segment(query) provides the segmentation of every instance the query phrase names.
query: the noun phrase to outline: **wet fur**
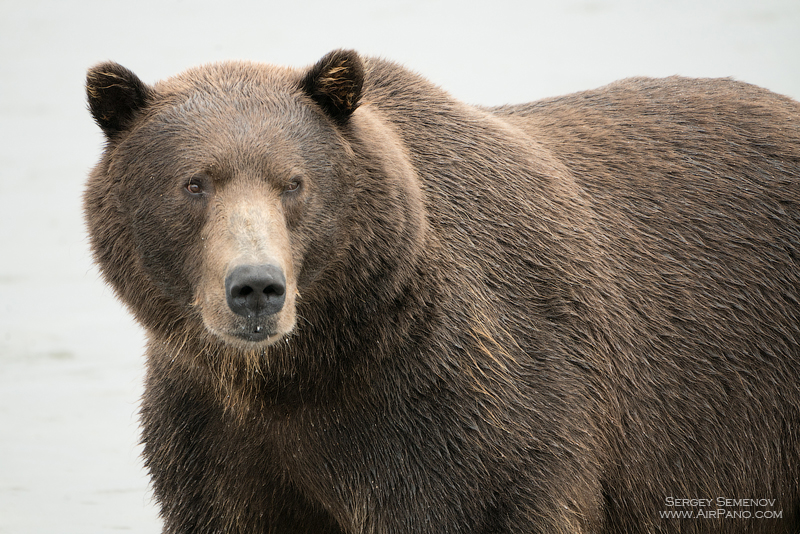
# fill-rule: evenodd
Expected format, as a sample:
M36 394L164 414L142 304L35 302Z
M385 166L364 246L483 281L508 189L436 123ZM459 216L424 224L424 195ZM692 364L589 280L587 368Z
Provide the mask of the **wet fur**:
M90 178L85 200L92 247L103 274L149 333L147 383L141 411L146 459L167 532L495 533L506 532L796 532L800 526L800 341L798 259L800 239L800 105L789 99L732 80L630 79L592 91L523 105L487 109L469 106L396 64L337 51L306 71L242 63L205 66L149 88L116 64L98 66L87 77L90 106L110 143ZM240 348L207 331L195 296L205 270L203 239L217 228L180 202L146 198L169 189L184 165L174 154L201 154L231 145L216 162L221 195L230 187L267 188L255 168L276 181L296 153L304 153L324 192L285 217L297 287L296 326L270 347ZM668 497L777 498L782 520L660 520ZM227 125L233 116L270 124L301 124L320 145L313 153L294 138L263 156L258 141ZM163 129L164 116L177 128L200 132L180 145ZM198 124L190 123L198 105L205 109Z

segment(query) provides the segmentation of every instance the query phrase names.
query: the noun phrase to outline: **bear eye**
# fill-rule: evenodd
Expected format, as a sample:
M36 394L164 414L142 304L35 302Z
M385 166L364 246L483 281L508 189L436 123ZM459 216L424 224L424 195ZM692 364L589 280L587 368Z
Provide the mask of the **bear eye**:
M302 183L302 179L299 177L294 177L288 182L286 184L284 188L284 192L294 192L301 188Z
M202 179L199 177L192 177L186 185L185 188L190 194L195 195L200 195L205 192L205 190Z

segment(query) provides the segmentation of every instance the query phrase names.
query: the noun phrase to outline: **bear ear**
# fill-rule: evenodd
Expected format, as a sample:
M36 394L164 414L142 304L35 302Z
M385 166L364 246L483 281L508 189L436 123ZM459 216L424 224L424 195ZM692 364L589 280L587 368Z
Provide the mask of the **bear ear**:
M310 69L301 82L301 86L304 92L320 105L323 110L338 123L343 124L358 107L364 78L364 67L361 59L355 51L349 50L337 50L329 53Z
M109 139L113 139L130 127L138 112L147 106L153 95L153 90L139 79L133 72L114 62L108 62L97 65L87 72L86 88L90 110L95 120Z

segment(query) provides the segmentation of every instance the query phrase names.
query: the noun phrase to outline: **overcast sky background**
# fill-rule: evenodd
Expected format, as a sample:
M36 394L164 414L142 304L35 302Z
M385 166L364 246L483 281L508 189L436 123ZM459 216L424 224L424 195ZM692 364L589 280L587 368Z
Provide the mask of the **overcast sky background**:
M200 63L228 59L245 59L298 66L311 64L331 49L344 47L396 60L419 72L465 101L482 104L516 103L599 86L623 77L643 75L731 76L800 99L800 3L796 0L534 0L478 2L466 0L277 2L150 0L123 2L115 0L0 0L0 533L85 534L122 531L157 533L161 528L139 457L137 411L143 373L143 333L100 279L90 260L80 206L84 177L100 155L103 137L86 110L83 85L86 68L102 60L117 60L149 83Z

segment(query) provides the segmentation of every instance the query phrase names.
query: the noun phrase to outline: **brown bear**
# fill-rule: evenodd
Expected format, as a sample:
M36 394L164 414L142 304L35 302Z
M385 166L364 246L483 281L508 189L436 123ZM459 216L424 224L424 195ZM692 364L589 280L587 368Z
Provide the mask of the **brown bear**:
M336 50L306 70L232 61L200 67L150 86L116 63L99 64L87 73L89 109L108 139L104 154L89 178L84 205L94 254L105 278L148 332L146 389L141 408L144 454L167 533L620 533L657 532L796 533L800 527L800 104L788 98L732 80L628 79L596 90L522 105L487 108L464 105L423 78L391 62Z

